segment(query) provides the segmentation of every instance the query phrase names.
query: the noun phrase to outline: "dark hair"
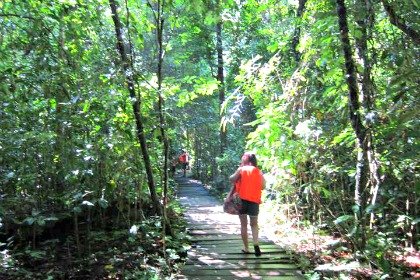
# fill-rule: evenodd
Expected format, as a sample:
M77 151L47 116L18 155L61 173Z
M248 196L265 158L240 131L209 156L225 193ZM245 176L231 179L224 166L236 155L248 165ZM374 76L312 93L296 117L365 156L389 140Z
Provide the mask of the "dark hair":
M245 152L242 158L242 161L248 162L252 165L256 167L257 167L257 159L255 154L250 152Z

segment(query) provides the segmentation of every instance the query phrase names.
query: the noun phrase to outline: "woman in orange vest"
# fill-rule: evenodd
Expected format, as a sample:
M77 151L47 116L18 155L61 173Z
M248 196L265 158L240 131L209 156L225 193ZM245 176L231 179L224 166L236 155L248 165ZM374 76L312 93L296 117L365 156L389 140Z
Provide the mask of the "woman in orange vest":
M242 208L239 215L241 226L241 236L243 241L244 247L242 250L243 253L248 254L250 253L248 245L247 218L248 214L250 217L250 224L252 233L255 256L260 256L261 252L259 245L258 237L259 231L258 224L259 204L261 204L261 196L262 190L265 186L265 182L262 171L257 168L257 160L255 154L248 152L246 152L242 157L240 166L235 173L230 176L230 182L234 185L231 190L231 194L236 191L239 195L242 201Z

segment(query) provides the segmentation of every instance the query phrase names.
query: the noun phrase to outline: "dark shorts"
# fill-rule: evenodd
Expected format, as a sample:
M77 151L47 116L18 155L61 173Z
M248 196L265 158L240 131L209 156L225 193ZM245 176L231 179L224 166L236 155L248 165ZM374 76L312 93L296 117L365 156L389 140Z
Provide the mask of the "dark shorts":
M259 204L257 203L245 200L242 199L242 208L239 214L246 214L252 216L258 216L259 212Z

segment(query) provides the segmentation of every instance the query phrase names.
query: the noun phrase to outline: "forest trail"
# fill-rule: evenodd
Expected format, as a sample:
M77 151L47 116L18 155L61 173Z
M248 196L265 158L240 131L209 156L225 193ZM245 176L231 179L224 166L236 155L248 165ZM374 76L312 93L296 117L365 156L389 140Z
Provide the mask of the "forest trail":
M290 254L264 236L260 236L260 245L263 255L255 258L254 254L241 254L242 242L240 235L239 217L223 213L222 203L212 196L206 188L198 181L181 177L175 177L178 184L178 199L185 210L185 216L188 232L191 237L192 247L188 252L188 259L178 279L198 279L202 280L211 279L277 279L282 280L303 279L294 260ZM251 234L250 239L250 248L252 248Z

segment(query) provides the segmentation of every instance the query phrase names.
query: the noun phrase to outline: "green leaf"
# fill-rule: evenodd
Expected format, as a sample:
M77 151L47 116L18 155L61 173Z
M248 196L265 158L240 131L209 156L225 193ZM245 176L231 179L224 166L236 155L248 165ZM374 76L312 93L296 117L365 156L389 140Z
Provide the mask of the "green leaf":
M349 127L347 127L338 135L333 138L332 144L335 145L348 143L353 141L355 138L354 134L351 128Z
M360 206L358 205L353 205L352 208L353 213L358 213L360 210Z
M26 250L25 253L29 255L32 258L37 260L41 260L45 258L46 257L46 253L45 251L33 250Z
M374 212L377 207L377 205L368 205L365 210L365 212L369 214Z
M35 222L35 218L33 217L28 217L23 220L23 224L31 225Z
M36 219L36 224L42 227L43 225L44 227L46 223L44 218L42 217L38 217L40 218Z
M88 201L84 200L86 201L84 201L80 204L83 205L90 207L94 206L94 204L92 202Z
M106 209L108 206L109 205L107 200L106 200L102 198L98 200L98 203L101 208Z
M276 42L273 42L271 45L267 46L267 50L272 53L276 52L279 48L279 44L276 40Z
M413 225L415 225L420 222L420 218L418 218L414 219L411 223Z
M57 103L55 99L50 99L49 102L51 109L55 110L56 108Z
M354 218L353 215L345 215L338 217L335 221L334 219L334 224L338 225L345 222L352 220Z
M81 199L82 197L83 199L83 193L81 192L77 192L77 193L73 195L74 200L76 201Z
M82 109L84 113L87 113L89 110L90 106L90 102L87 100L86 99L83 105L83 109Z

